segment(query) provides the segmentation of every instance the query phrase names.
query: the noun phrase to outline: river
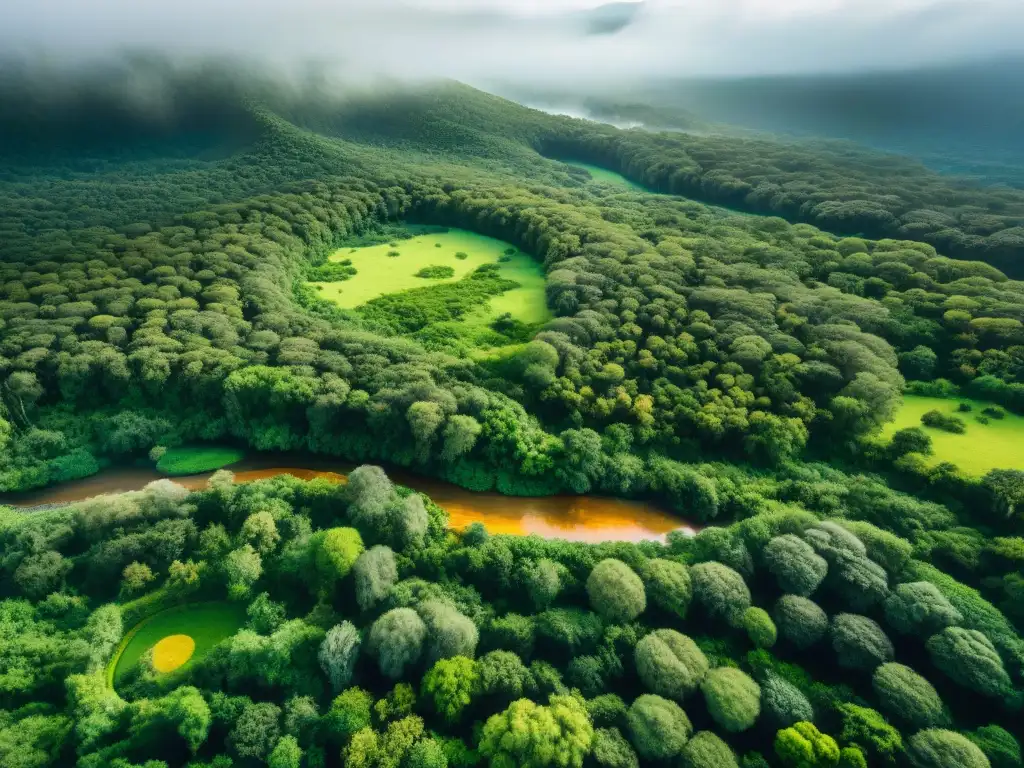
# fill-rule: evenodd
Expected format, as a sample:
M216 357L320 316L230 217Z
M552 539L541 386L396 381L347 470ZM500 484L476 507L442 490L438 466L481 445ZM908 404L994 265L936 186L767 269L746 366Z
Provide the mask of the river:
M390 467L386 471L394 481L425 494L447 511L453 528L461 528L473 522L482 522L489 532L522 535L536 534L543 537L585 542L663 540L668 532L679 528L693 534L699 527L656 505L642 502L587 495L562 495L538 497L508 496L493 492L470 491L449 483ZM149 483L166 477L153 469L137 467L113 467L88 478L20 494L0 494L0 503L22 508L62 505L101 495L139 490ZM269 454L249 457L229 467L238 482L248 482L288 473L303 480L324 477L340 483L356 465L322 457ZM212 473L171 478L189 489L204 488Z

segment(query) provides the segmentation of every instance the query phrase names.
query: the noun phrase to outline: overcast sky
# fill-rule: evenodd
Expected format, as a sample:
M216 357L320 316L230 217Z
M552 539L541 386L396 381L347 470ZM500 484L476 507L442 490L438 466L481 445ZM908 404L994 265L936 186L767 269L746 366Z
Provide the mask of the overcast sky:
M1024 51L1024 0L647 0L628 27L612 35L587 35L585 23L567 14L601 5L587 0L25 0L0 0L0 49L74 63L131 49L157 50L179 56L240 55L296 67L310 61L335 64L344 71L374 71L403 76L449 76L477 83L497 79L562 81L640 76L734 75L843 71L929 65Z

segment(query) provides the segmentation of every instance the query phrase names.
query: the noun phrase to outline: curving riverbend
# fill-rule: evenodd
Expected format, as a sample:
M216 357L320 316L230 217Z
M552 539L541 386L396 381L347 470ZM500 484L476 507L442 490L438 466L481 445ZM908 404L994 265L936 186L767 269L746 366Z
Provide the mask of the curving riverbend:
M448 512L452 528L461 528L473 522L481 522L492 533L539 536L587 542L663 540L669 531L680 529L693 533L701 528L651 503L594 496L561 495L538 497L508 496L493 492L470 491L447 482L388 467L388 474L396 482L423 493ZM0 494L0 503L22 508L64 505L100 495L140 490L147 484L167 477L153 469L136 467L114 467L88 478L21 494ZM309 456L255 455L229 467L238 482L249 482L285 474L308 480L320 477L343 483L346 473L358 465ZM205 487L212 472L171 479L191 490Z

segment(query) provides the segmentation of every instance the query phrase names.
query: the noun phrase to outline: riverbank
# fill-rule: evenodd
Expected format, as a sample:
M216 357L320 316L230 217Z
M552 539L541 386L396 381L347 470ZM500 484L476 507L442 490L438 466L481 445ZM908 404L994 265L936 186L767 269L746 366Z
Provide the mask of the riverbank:
M494 534L532 535L586 542L664 540L670 531L682 529L693 535L701 527L656 505L645 502L594 496L561 495L538 497L507 496L494 492L474 492L444 481L426 477L398 468L385 467L394 482L425 494L448 512L450 527L458 529L478 521ZM66 505L97 496L140 490L155 480L168 479L191 490L205 488L213 472L169 478L153 469L140 467L112 467L88 478L19 494L0 495L0 502L27 511L39 511ZM235 474L236 482L250 482L285 474L305 480L324 478L340 483L358 465L321 456L286 454L255 454L227 468Z

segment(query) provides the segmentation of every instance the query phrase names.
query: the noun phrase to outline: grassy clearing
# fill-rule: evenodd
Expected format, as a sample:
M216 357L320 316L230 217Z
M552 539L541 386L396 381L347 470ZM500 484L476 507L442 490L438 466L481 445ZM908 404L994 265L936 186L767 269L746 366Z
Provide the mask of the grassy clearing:
M988 424L979 423L976 419L983 409L994 404L962 397L951 399L906 395L894 421L883 428L883 436L889 438L897 430L909 427L921 427L931 437L934 453L927 458L934 463L946 461L953 463L968 475L981 476L993 469L1024 469L1024 417L1010 413L1002 420L990 419ZM932 409L960 418L967 426L965 434L955 434L939 429L925 427L921 422L921 416ZM963 402L971 405L971 412L958 412L958 405Z
M598 166L580 162L571 162L567 165L587 170L590 174L593 182L605 184L629 189L633 191L648 192L646 188L632 181L620 174Z
M505 242L463 230L453 229L445 233L420 234L408 239L361 248L342 248L330 257L331 262L350 259L358 274L343 283L315 283L321 297L332 301L343 308L353 309L381 296L431 285L458 281L483 264L497 262L511 246ZM501 277L519 282L521 286L493 298L466 321L485 323L506 311L524 323L538 323L549 319L550 315L545 303L543 270L528 254L518 251L501 264ZM451 277L425 278L417 276L420 271L439 265L452 267ZM388 256L391 251L398 251L399 256ZM455 254L465 254L465 258L457 258Z
M237 462L244 458L244 451L222 446L210 445L212 446L186 446L168 449L164 455L159 459L156 466L159 471L169 475L187 475L213 471Z
M144 620L132 630L128 639L116 660L113 675L113 681L115 685L138 664L144 654L163 640L178 635L185 635L195 643L192 653L181 666L185 666L203 657L217 644L237 631L246 620L243 608L234 604L217 602L182 606L163 611Z

